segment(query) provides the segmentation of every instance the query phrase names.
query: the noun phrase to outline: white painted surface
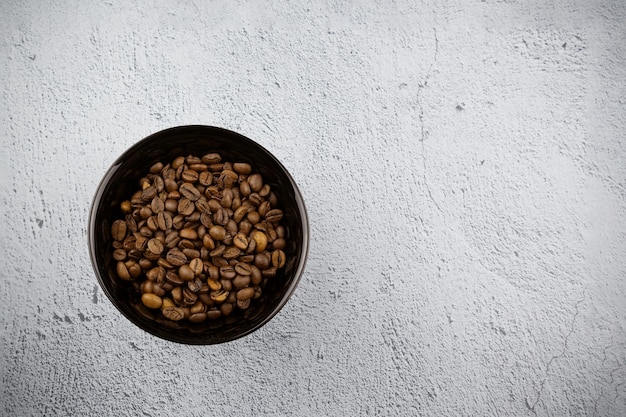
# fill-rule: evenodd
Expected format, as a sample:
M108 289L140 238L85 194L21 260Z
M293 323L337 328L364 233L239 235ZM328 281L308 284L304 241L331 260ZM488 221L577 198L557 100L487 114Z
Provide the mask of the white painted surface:
M313 2L31 1L0 2L0 136L2 140L0 190L2 204L0 290L0 414L8 416L51 415L233 415L614 416L626 414L626 82L626 7L622 1L406 1ZM193 123L216 125L236 130L260 142L283 161L299 184L308 205L312 229L311 252L306 272L294 297L274 320L251 336L217 347L180 346L147 335L120 316L98 287L87 254L85 227L91 198L107 167L131 144L162 128Z

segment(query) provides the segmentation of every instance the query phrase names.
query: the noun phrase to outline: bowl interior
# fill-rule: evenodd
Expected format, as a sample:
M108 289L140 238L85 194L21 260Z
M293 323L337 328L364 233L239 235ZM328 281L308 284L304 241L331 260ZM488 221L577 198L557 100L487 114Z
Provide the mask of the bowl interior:
M106 174L98 188L91 208L88 233L91 259L101 286L106 295L122 314L139 327L159 337L176 342L190 344L210 344L226 342L246 335L262 326L278 312L293 293L303 271L308 251L308 221L303 201L295 183L281 163L265 149L251 140L237 133L220 128L205 126L181 126L156 133L140 141L120 156ZM166 164L178 156L196 155L200 156L211 152L220 153L225 161L250 163L255 171L260 173L277 196L284 213L283 222L286 228L288 245L285 249L288 261L275 277L269 280L260 299L247 310L236 310L230 316L198 324L177 322L162 319L158 313L144 307L131 283L117 279L112 252L111 223L123 217L120 207L121 202L128 199L139 187L138 182L155 162L160 161Z

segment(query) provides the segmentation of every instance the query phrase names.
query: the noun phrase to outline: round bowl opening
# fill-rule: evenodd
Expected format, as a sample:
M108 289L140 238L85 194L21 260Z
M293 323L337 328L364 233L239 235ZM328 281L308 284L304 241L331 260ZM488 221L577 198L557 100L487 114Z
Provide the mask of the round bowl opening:
M293 293L302 275L308 253L308 220L305 205L295 182L283 165L265 148L243 135L225 129L208 126L180 126L157 132L136 143L119 157L107 172L98 187L91 206L88 228L88 239L91 261L101 288L117 309L134 324L153 335L175 342L189 344L213 344L227 342L244 336L260 328L278 313ZM225 161L249 163L272 188L284 213L283 221L287 237L287 247L283 250L287 256L287 264L267 284L261 297L248 310L235 310L232 315L201 323L175 322L163 318L158 311L145 308L140 300L140 294L134 290L132 283L117 279L112 252L111 226L114 220L124 218L120 206L121 202L128 199L139 187L138 182L155 162L167 163L179 156L195 155L200 156L213 152L219 153Z

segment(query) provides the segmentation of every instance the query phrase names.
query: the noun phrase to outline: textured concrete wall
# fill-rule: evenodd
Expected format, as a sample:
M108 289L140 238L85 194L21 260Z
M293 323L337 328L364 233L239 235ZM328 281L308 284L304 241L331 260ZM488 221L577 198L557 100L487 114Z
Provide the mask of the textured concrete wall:
M0 414L7 416L52 415L227 415L626 416L626 7L622 1L317 1L235 2L7 0L0 2L0 199L2 203L0 285ZM252 137L277 155L297 179L308 205L312 234L309 264L298 290L282 312L258 332L234 342L214 347L179 346L147 335L121 317L99 289L88 258L85 231L90 200L107 167L131 144L161 128L192 123L219 125Z

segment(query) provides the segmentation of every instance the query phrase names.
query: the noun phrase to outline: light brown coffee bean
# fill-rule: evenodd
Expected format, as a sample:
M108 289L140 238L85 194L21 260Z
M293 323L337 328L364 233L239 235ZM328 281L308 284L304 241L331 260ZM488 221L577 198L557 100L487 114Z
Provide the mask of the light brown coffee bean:
M260 191L263 186L263 180L260 174L256 173L249 176L247 181L250 186L250 188L252 192L256 192Z
M198 180L198 183L204 186L208 186L212 184L213 179L213 175L212 173L208 171L203 171L205 172L200 172Z
M266 198L270 195L271 191L271 186L270 188L269 184L264 184L260 191L258 191L258 193L261 197Z
M251 299L254 295L254 289L249 287L247 288L241 289L236 293L237 300L239 300L243 301Z
M172 289L170 293L172 297L172 300L179 306L183 304L183 302L182 287L178 286L176 286L176 287Z
M285 239L281 238L278 238L272 242L272 248L276 250L284 250L286 246L286 242Z
M162 211L162 212L158 213L156 219L157 225L159 229L165 231L170 230L173 226L173 221L171 216L170 213Z
M200 198L200 199L195 202L196 210L200 213L202 213L206 211L210 211L209 205L207 200L203 197Z
M197 300L199 296L188 288L184 288L182 291L182 301L185 306L190 306L194 304Z
M197 257L193 259L192 259L189 264L190 269L192 270L195 276L198 276L203 273L204 267L203 261L198 257Z
M197 231L191 228L184 228L179 231L179 236L184 239L194 240L198 238Z
M208 166L206 164L200 163L190 163L189 165L189 169L197 172L200 173L208 170Z
M247 276L251 275L252 271L252 266L247 263L243 262L238 262L234 267L235 271L240 275Z
M262 218L270 211L271 207L269 202L267 201L263 201L259 206L257 210L257 211Z
M123 241L126 236L127 228L127 227L126 223L122 220L117 220L113 222L111 229L112 236L114 240L119 241Z
M252 169L251 165L247 163L238 162L233 164L233 169L236 173L240 174L244 174L246 175L251 173Z
M156 187L152 186L149 186L143 190L140 197L141 201L145 202L150 201L157 196L157 191Z
M157 214L161 212L165 209L164 201L158 197L155 197L152 201L150 206L152 213Z
M256 211L252 211L247 214L247 220L253 225L259 222L260 220L260 214Z
M233 266L227 265L228 266L223 266L219 268L220 277L224 279L228 279L228 280L232 279L236 276L236 272Z
M258 230L254 230L251 234L252 239L254 240L256 244L255 248L256 252L261 252L265 250L267 246L268 241L267 240L267 236L262 232Z
M229 292L222 290L218 290L216 291L212 291L209 293L210 299L218 303L225 301L229 294Z
M263 199L258 193L254 192L250 194L247 201L255 207L257 207L264 201Z
M229 259L233 259L237 258L240 255L241 251L239 248L232 246L228 247L227 247L223 254L223 257L228 260Z
M119 278L123 280L127 281L131 280L131 276L124 262L119 261L116 266L116 271Z
M233 243L238 249L243 250L247 249L248 244L248 240L247 236L242 233L237 233L234 237L233 239Z
M160 308L162 304L162 300L161 297L160 297L155 294L150 293L146 293L142 295L141 300L143 304L147 307L152 309L156 309Z
M162 162L157 162L150 167L149 172L153 174L156 174L160 173L164 166Z

